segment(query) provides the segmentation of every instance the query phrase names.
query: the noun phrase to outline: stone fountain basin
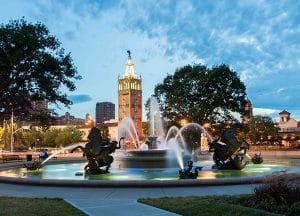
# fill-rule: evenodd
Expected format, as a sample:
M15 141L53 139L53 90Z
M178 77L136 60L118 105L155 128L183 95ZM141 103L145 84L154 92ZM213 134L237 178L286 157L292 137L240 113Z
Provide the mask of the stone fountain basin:
M156 150L132 150L128 151L123 155L119 155L114 158L114 163L115 167L120 168L146 168L144 169L151 168L163 168L172 167L174 168L179 167L178 163L175 156L173 152L169 150L158 150L154 149Z
M206 178L211 174L209 170L200 171L199 176L204 175L204 178L200 177L200 179L191 179L179 180L177 177L176 168L171 170L174 174L174 178L170 179L163 179L165 178L155 179L138 180L132 179L112 179L106 177L109 177L114 176L114 170L105 177L102 175L100 176L101 180L99 180L97 176L89 179L85 179L81 177L83 179L76 179L75 172L71 171L73 180L59 176L55 179L51 178L47 178L47 173L43 174L45 178L39 178L14 175L14 170L18 170L23 166L24 162L15 163L0 165L0 182L5 183L22 184L33 185L56 186L85 187L174 187L197 186L229 185L236 184L254 184L261 183L265 175L258 176L240 177L211 178ZM78 166L78 160L74 161L66 160L68 161L50 161L49 166L60 166L67 167L69 166L74 167ZM287 168L289 172L300 173L300 168L299 164L294 165L288 164ZM130 169L132 173L136 172L140 169ZM279 166L285 167L285 163ZM275 166L274 162L269 163ZM82 167L86 163L81 163ZM45 170L48 170L47 166L45 166ZM161 170L157 173L163 173ZM62 173L66 173L63 169Z

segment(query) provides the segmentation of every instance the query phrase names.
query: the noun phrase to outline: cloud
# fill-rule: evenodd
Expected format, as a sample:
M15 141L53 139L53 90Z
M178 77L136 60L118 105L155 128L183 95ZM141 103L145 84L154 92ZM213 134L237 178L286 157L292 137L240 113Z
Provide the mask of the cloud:
M123 73L123 66L126 60L126 50L131 49L137 72L143 76L143 94L144 100L152 94L155 84L162 81L167 73L173 73L177 67L200 62L210 66L225 63L238 73L247 87L248 96L252 102L253 106L279 110L288 109L295 113L300 113L299 103L300 57L300 1L283 1L253 0L235 1L228 0L222 1L198 0L172 1L159 1L151 0L143 2L139 0L101 1L91 0L83 1L25 1L11 1L0 8L0 20L7 20L7 16L11 18L19 18L23 15L31 21L41 21L47 25L52 33L58 37L66 51L71 51L75 63L84 79L78 82L77 89L78 96L83 92L93 98L93 103L101 99L116 102L117 98L116 84L118 75ZM82 107L76 111L82 112ZM90 107L94 108L91 101Z
M83 94L79 94L81 95L69 95L68 98L74 103L72 104L76 104L88 102L92 100L92 97L89 95Z
M281 110L272 109L266 108L253 108L253 115L264 115L262 116L266 115L269 116L271 115L278 114Z

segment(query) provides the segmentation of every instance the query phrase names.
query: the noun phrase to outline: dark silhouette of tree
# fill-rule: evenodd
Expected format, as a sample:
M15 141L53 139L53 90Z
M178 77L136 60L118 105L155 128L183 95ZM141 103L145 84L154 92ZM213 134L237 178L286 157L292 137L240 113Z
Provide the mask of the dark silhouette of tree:
M233 114L233 112L244 114L244 110L246 94L246 88L235 72L230 69L228 65L220 65L210 69L203 65L197 64L192 66L188 65L178 69L175 71L174 75L168 75L163 81L163 83L156 85L153 95L157 97L163 112L163 116L177 126L181 119L185 119L190 122L196 122L202 124L208 122L214 124L233 122L237 121Z
M33 111L32 101L48 100L49 103L60 104L67 106L72 103L62 91L63 88L70 91L75 91L75 86L74 81L81 78L78 74L77 70L73 63L70 53L66 54L57 38L50 33L46 26L40 23L33 24L26 21L23 19L10 21L9 23L0 25L0 96L0 115L5 119L13 110L15 115L21 118L29 117L34 118L35 114L42 114ZM44 115L50 115L47 111Z

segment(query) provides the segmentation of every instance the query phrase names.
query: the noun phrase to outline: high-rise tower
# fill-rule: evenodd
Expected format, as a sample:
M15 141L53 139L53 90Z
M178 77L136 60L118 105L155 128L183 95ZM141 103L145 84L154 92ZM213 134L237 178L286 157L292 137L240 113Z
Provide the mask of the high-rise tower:
M128 59L125 65L125 72L118 80L118 116L119 122L126 117L131 117L134 122L139 136L142 137L142 94L141 77L138 77L134 70L134 64L133 64L130 51L127 51L128 55Z
M96 124L98 124L102 123L111 119L115 119L115 104L114 104L110 102L99 102L97 103L96 104L96 110L95 114L96 120Z

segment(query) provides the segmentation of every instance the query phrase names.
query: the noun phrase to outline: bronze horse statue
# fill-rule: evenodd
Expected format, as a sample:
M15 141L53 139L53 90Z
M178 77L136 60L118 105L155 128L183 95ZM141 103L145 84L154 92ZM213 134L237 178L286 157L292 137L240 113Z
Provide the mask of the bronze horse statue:
M90 132L88 136L89 142L84 146L86 147L78 146L71 150L71 152L75 151L76 149L80 149L85 153L83 153L86 157L88 161L88 163L84 168L87 174L104 174L109 172L109 169L114 159L111 155L116 149L120 149L121 147L121 142L124 138L120 138L119 142L115 141L110 142L108 141L103 141L99 129L95 127L93 127ZM103 170L102 167L106 167Z
M245 143L240 142L234 135L233 130L229 129L225 129L222 133L220 138L209 143L209 150L210 152L214 152L213 157L215 164L212 168L221 169L228 169L230 170L235 169L240 170L244 168L247 164L248 162L243 163L244 156L249 148L249 145Z

